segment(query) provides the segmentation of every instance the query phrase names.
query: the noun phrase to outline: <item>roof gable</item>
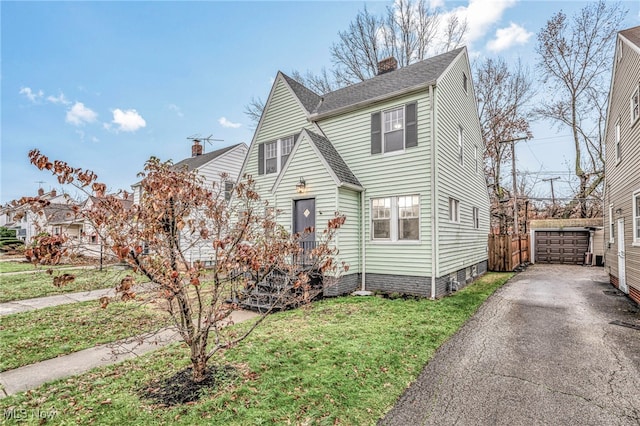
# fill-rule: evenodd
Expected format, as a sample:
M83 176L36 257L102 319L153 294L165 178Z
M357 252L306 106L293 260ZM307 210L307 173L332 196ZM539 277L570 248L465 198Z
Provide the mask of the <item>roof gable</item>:
M344 186L346 185L355 189L362 189L362 186L356 177L328 139L309 130L303 129L295 144L294 149L273 185L271 192L276 191L291 162L295 160L295 155L303 140L307 140L309 144L337 186Z
M635 46L636 50L640 51L640 26L636 26L619 32L620 35L627 40L633 45Z
M211 152L196 156L187 158L182 160L174 165L175 169L176 168L186 167L189 171L197 169L228 152L243 144L237 144L216 150Z

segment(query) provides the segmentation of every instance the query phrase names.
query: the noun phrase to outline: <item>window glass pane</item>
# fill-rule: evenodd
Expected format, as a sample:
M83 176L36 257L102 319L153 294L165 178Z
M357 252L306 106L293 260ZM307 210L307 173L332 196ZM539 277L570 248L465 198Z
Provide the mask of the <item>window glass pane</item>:
M293 136L289 136L291 137L284 138L282 141L282 154L283 156L288 155L291 151L293 146L293 142L294 142Z
M390 224L391 212L391 198L380 198L378 199L372 199L373 239L389 239L391 236L391 228Z
M390 239L390 220L373 220L374 238L377 239Z
M277 142L272 142L265 145L265 171L268 175L268 173L277 173Z
M383 113L384 127L384 151L387 152L402 150L404 147L404 106L390 111L386 111Z
M404 148L404 132L402 129L393 132L385 133L384 138L384 151L389 152L401 150Z
M399 222L399 240L419 240L419 218L412 218L410 219L401 219Z

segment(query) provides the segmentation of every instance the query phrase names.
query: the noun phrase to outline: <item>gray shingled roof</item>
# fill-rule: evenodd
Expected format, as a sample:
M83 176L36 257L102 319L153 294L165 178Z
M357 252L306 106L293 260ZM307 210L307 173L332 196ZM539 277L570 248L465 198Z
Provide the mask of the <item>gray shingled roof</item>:
M621 31L620 30L620 34L633 43L637 46L640 47L640 26L635 27L631 28Z
M390 72L380 75L359 83L325 94L321 102L313 112L317 114L322 115L336 111L358 104L410 89L414 87L430 83L434 83L464 48L460 48Z
M317 148L337 177L340 182L360 186L360 183L331 143L328 139L322 136L308 130L305 130L311 141Z
M303 85L290 77L282 73L283 76L305 108L309 113L313 113L316 108L319 104L321 100L321 96L320 96Z
M197 156L184 159L174 165L174 167L178 168L186 166L188 170L193 170L198 168L236 147L241 144L236 144L231 146L223 148L207 153Z

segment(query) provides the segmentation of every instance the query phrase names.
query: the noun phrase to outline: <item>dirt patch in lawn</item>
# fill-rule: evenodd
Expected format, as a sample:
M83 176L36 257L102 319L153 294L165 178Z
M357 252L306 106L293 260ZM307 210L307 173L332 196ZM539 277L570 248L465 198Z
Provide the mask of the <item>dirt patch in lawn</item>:
M138 392L139 396L152 402L152 403L161 407L169 407L183 404L196 402L204 395L213 393L218 389L224 386L237 376L236 368L228 366L212 366L207 368L206 376L205 380L197 383L193 381L191 367L182 370L170 377L163 379L155 379L142 388Z

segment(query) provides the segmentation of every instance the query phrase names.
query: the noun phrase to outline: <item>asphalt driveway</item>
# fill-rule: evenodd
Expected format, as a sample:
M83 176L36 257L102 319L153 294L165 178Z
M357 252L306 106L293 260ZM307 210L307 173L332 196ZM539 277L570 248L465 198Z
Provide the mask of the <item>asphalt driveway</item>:
M380 424L391 425L640 425L640 329L613 324L612 321L640 327L640 312L637 305L613 291L602 268L555 265L534 265L518 275L492 296L458 334L441 347L414 384L410 386Z

